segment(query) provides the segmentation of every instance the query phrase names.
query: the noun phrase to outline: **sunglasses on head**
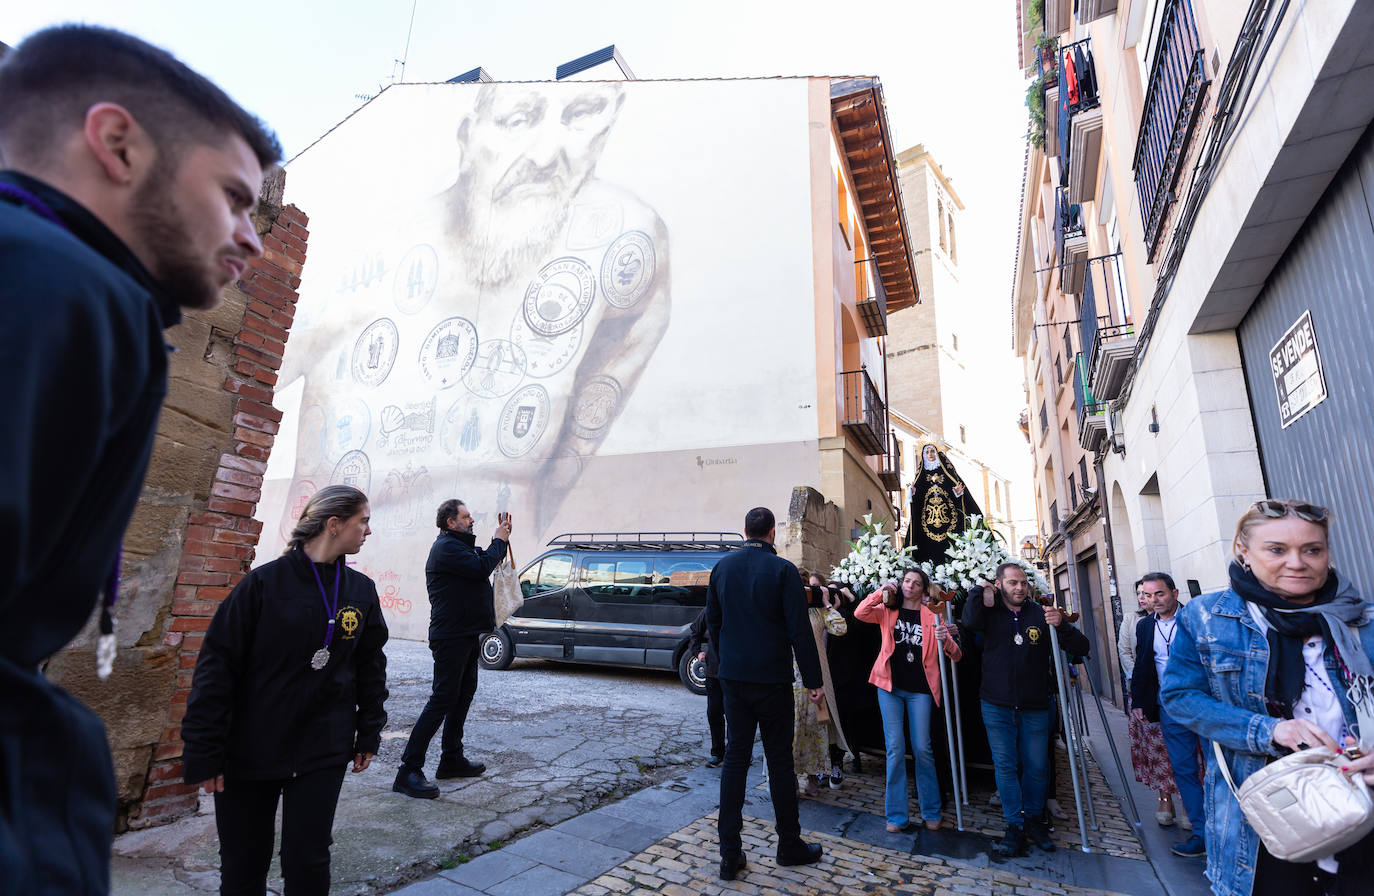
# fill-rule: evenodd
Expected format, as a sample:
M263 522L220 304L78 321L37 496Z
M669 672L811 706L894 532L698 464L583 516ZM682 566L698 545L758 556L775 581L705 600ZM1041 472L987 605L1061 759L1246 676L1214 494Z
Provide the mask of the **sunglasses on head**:
M1320 506L1304 503L1290 505L1276 500L1261 500L1254 503L1254 509L1271 519L1280 519L1291 513L1304 520L1311 522L1320 522L1326 520L1328 516L1328 509Z

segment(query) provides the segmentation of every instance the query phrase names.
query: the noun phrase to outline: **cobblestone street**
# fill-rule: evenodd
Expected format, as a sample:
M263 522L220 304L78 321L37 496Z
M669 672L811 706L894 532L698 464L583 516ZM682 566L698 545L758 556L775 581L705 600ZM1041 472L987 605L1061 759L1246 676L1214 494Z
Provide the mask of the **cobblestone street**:
M943 828L935 833L891 834L884 829L882 759L867 756L861 774L848 774L841 787L802 801L801 821L807 837L824 846L825 858L814 867L778 868L770 804L759 750L751 774L744 835L749 867L734 883L718 881L715 825L719 772L699 766L706 751L704 700L689 693L673 674L521 661L505 672L483 672L467 728L468 754L490 767L482 778L440 782L441 798L431 801L404 798L389 789L409 730L428 694L431 658L424 643L396 641L389 644L390 717L379 758L367 772L346 780L335 827L332 893L346 896L395 892L407 896L535 896L568 893L596 896L612 893L875 893L950 894L1205 893L1199 865L1170 857L1158 831L1138 837L1097 760L1097 744L1088 764L1098 828L1088 830L1089 854L1081 853L1066 752L1058 748L1058 797L1069 818L1055 822L1056 852L999 862L989 858L989 846L1004 830L987 773L972 773L963 831L956 830L954 807L946 800ZM197 816L163 827L127 833L115 841L115 892L124 896L189 896L218 890L218 856L209 798ZM275 866L270 886L281 887Z

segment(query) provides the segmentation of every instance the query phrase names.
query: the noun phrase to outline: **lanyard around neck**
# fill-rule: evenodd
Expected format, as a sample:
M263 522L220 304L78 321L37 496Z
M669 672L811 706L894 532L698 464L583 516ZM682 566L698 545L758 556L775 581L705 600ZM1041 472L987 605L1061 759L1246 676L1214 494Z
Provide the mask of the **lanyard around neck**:
M328 616L327 630L323 647L328 648L331 644L338 604L339 583L342 577L341 560L336 560L335 569L336 575L334 585L332 606L315 563L307 558L319 589L323 604Z

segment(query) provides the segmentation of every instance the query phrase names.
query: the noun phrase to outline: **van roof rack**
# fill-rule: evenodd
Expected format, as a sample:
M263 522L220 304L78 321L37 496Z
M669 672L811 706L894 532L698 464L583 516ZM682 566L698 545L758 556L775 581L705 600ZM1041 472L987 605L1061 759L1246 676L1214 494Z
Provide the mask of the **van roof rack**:
M729 551L740 548L745 541L740 533L721 532L594 532L560 534L549 541L549 546L592 551L604 551L634 549L659 550L663 551L712 549Z

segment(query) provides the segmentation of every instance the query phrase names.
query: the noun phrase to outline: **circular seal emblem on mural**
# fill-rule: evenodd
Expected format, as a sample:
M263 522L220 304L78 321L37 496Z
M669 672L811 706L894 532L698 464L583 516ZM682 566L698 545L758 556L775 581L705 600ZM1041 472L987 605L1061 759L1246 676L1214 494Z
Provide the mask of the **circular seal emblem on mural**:
M516 388L524 377L527 364L525 352L511 341L495 339L483 341L479 344L475 361L464 378L465 386L473 393L484 398L494 398L506 395Z
M480 416L474 403L466 399L459 399L447 411L440 427L440 442L444 451L451 455L469 454L479 449L483 441Z
M617 308L627 308L633 306L649 291L654 278L656 258L653 244L648 235L640 231L629 231L617 238L608 249L603 259L600 280L602 293L608 303Z
M623 388L614 378L603 375L594 376L574 399L572 420L574 434L583 439L595 439L601 436L613 418L619 406Z
M437 324L424 339L419 355L419 362L422 373L426 380L442 389L449 388L458 383L472 366L476 355L478 339L476 328L469 320L461 317L451 317Z
M517 315L512 324L510 332L510 342L525 353L526 361L525 376L537 379L550 377L566 368L577 355L582 343L584 328L580 325L556 336L542 336L530 329L521 315Z
M363 451L355 450L347 453L336 466L330 480L330 485L349 485L366 493L370 491L371 469L370 459Z
M381 318L368 325L357 339L352 355L351 369L354 379L366 388L380 385L388 376L395 362L399 341L399 334L396 326L389 318Z
M418 244L407 252L393 273L393 294L397 308L405 314L415 314L424 308L433 296L437 283L438 260L435 250L427 244Z
M291 533L310 499L317 490L315 483L307 479L300 479L293 482L289 490L286 504L280 528L280 532L284 541L290 539Z
M498 432L498 445L502 453L511 458L516 458L527 454L540 439L548 425L551 406L549 394L542 385L530 384L517 391L506 404L501 413Z
M361 450L366 444L370 434L371 412L366 403L357 398L347 398L334 401L325 408L322 432L322 447L324 455L329 461L337 461L350 451Z
M557 259L544 265L526 290L523 306L524 319L532 330L541 336L554 336L568 331L581 322L591 307L595 293L595 279L591 267L581 259L569 256Z

